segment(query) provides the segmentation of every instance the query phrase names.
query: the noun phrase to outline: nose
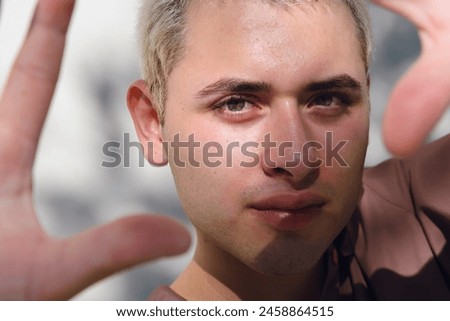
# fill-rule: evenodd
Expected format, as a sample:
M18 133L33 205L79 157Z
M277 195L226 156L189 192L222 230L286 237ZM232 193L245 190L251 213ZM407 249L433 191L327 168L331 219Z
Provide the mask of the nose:
M314 142L312 133L302 118L296 101L285 101L273 107L262 145L261 165L263 170L266 175L276 179L284 180L294 187L299 189L308 187L318 178L320 163L317 157Z

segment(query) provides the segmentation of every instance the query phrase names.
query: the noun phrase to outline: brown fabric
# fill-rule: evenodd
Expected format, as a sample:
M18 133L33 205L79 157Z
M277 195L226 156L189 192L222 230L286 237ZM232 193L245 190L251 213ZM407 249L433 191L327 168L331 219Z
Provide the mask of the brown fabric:
M363 181L364 193L358 209L345 231L350 241L340 249L345 251L351 262L349 276L352 280L354 299L405 300L450 300L450 250L448 242L450 235L450 134L424 148L412 158L402 160L394 159L373 168L366 170Z
M148 300L153 301L185 301L185 299L172 290L170 287L166 286L160 286L152 293L148 299Z
M363 194L359 204L351 220L328 251L328 273L322 295L323 300L450 300L450 247L448 243L450 236L450 135L426 146L413 157L406 159L394 159L383 163L376 167L365 170L363 181ZM157 300L184 300L168 287L156 289L150 299Z

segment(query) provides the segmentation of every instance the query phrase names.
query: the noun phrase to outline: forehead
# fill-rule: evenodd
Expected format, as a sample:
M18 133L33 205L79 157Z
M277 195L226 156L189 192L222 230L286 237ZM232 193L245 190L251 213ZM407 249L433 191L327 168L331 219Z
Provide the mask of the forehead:
M364 64L361 54L361 47L358 40L355 22L349 8L340 0L321 0L315 1L299 0L297 4L287 4L281 5L269 0L213 0L209 1L195 1L188 10L186 20L185 50L178 64L174 69L174 74L199 70L207 70L209 75L201 74L202 79L196 79L192 74L192 81L209 81L229 75L248 78L261 78L282 73L287 78L301 74L307 77L309 73L326 77L326 72L349 73L349 68L364 70Z

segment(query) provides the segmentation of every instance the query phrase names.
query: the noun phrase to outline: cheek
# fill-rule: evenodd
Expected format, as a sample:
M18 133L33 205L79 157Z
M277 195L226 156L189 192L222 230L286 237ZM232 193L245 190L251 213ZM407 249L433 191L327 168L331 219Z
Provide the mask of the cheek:
M186 167L179 166L174 158L174 152L169 159L179 196L185 212L197 228L209 225L209 229L219 225L224 228L233 223L236 219L237 215L241 210L241 192L245 187L242 179L241 168L237 167L235 163L238 159L238 155L234 149L228 152L225 143L220 143L212 139L206 142L199 139L199 143L190 155L187 149L179 152L179 158L185 160ZM205 143L214 143L214 147L206 148ZM191 161L194 160L195 164Z
M361 186L362 174L368 141L369 123L369 108L365 106L361 106L352 110L351 113L340 118L335 121L327 123L308 122L307 128L314 140L319 141L323 149L318 152L318 157L322 162L319 183L333 201L335 211L352 210L355 205ZM346 203L349 208L344 208ZM339 205L339 210L335 207Z
M325 147L322 151L322 159L326 160L326 167L344 167L343 172L352 172L352 168L356 175L363 168L368 142L370 108L365 106L360 106L352 111L349 115L345 115L335 123L324 126L316 126L314 134L322 139L321 144ZM344 169L350 169L349 171Z
M337 130L333 131L333 146L338 146L342 141L344 145L339 151L339 159L345 163L341 165L335 158L332 165L323 167L322 178L323 181L330 189L333 213L341 213L335 217L340 225L344 224L354 210L358 200L361 190L362 177L366 152L368 141L369 121L368 112L366 113L361 113L361 117L356 117L352 120L348 120L345 124L341 124Z
M259 168L256 166L247 168L240 166L240 162L251 162L242 153L241 148L245 143L250 141L259 142L259 130L255 128L238 129L222 126L204 121L202 126L198 128L185 127L179 129L181 139L186 141L191 133L195 132L195 140L197 144L192 155L198 166L193 166L192 162L187 161L185 167L178 166L174 157L175 153L169 153L169 160L179 196L185 212L197 229L203 231L209 231L214 234L231 234L230 227L239 225L240 215L245 207L242 197L242 192L246 190L252 179L256 179ZM189 153L187 149L182 149L178 156L185 160L189 160ZM173 129L171 133L173 138Z
M368 106L367 108L362 108L354 118L346 120L342 125L336 136L337 140L346 142L346 144L342 151L343 156L350 169L354 169L355 173L357 173L363 169L368 142L369 134L369 116L370 114Z
M241 214L243 210L241 195L241 191L245 189L243 185L243 181L233 168L192 168L181 169L173 169L174 175L179 196L184 212L200 234L197 235L225 245L231 243L233 238L240 239L235 235L239 233L237 229L243 227Z

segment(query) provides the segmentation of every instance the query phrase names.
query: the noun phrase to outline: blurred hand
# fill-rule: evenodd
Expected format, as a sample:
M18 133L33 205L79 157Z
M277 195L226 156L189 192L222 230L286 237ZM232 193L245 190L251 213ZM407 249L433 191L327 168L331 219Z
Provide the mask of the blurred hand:
M183 227L174 221L161 217L139 216L129 217L64 240L53 239L44 232L35 215L32 198L32 168L41 130L52 98L57 81L65 43L65 37L74 5L75 0L40 0L38 4L29 32L12 70L0 103L0 300L55 300L68 299L95 282L122 269L159 257L177 254L186 250L189 244L189 235Z
M383 127L384 131L385 142L389 150L397 156L405 156L417 150L443 114L450 103L450 0L372 0L372 2L391 10L403 16L409 20L417 27L422 47L421 55L416 62L397 84L391 96L388 104Z

